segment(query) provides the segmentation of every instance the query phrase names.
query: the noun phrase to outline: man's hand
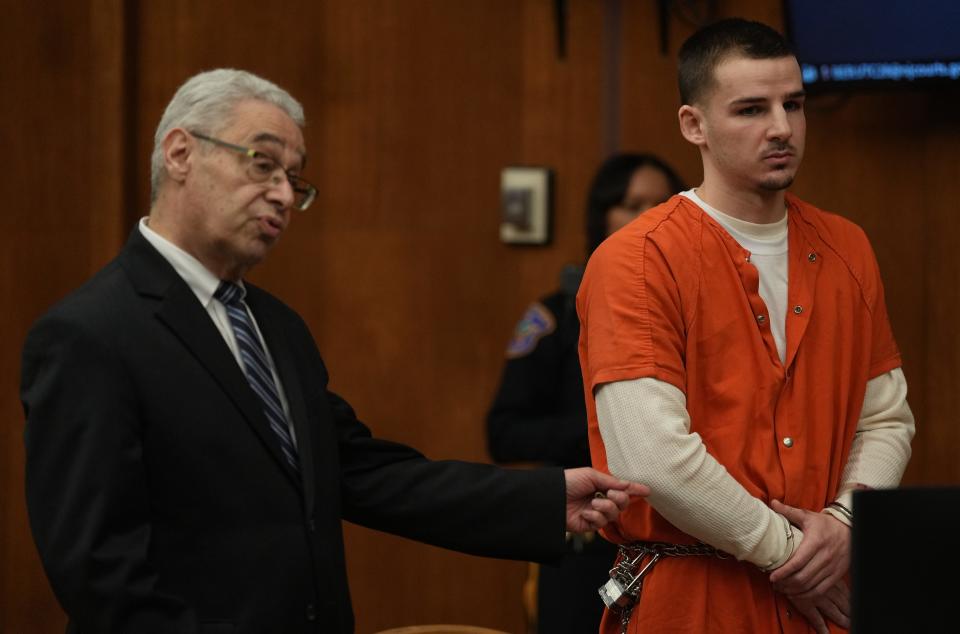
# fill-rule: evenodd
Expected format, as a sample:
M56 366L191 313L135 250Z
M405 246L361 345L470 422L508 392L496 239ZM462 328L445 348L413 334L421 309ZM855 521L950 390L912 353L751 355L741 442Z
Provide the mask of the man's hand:
M571 532L584 532L601 528L614 521L627 506L632 496L647 496L650 490L645 485L624 481L590 468L565 469L567 503L566 508L566 529Z
M795 597L802 601L813 599L821 596L843 579L849 570L851 530L829 514L806 511L773 501L771 507L801 529L804 535L799 547L785 564L771 573L770 580L778 591Z
M824 595L814 599L802 599L796 596L787 595L788 599L794 607L808 622L818 634L828 634L827 619L848 630L850 626L850 599L849 590L845 582L841 580L838 584L828 589Z

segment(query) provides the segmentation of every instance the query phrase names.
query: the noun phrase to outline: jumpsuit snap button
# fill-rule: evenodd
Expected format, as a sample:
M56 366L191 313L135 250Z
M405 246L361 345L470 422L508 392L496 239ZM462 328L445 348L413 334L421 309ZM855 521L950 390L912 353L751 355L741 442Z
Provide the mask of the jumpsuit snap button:
M790 448L793 446L794 442L792 438L790 437L785 437L782 441L785 447Z

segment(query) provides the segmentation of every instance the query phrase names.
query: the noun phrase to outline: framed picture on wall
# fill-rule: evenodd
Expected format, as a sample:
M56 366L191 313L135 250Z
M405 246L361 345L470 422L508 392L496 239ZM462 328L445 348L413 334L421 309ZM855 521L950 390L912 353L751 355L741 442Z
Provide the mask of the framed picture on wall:
M550 239L550 213L552 202L552 172L548 167L530 166L511 166L503 169L501 173L501 208L500 237L502 242L510 244L540 245L547 244Z

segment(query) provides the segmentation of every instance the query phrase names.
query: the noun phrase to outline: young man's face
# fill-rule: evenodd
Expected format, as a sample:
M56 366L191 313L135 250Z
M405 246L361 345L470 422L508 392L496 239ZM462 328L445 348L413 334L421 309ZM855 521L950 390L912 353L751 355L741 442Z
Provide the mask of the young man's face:
M752 59L740 56L732 56L722 61L714 70L714 81L696 108L702 113L702 147L706 171L720 180L722 185L733 190L776 191L788 188L793 181L803 156L805 136L804 94L799 66L793 56L770 59Z

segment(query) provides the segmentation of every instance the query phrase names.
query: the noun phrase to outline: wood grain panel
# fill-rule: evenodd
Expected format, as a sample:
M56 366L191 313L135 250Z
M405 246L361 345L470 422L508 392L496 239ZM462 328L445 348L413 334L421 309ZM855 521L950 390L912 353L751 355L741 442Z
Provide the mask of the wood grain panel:
M920 275L904 282L921 288L924 309L921 322L913 325L922 335L923 349L917 354L922 361L924 414L918 421L918 441L914 443L915 453L908 472L908 481L927 484L960 484L960 426L957 421L960 410L960 391L956 388L960 375L960 334L957 327L960 304L960 216L960 163L955 156L960 145L960 122L953 107L956 95L951 93L926 95L924 108L902 112L904 117L915 117L925 122L923 132L911 138L910 154L892 156L890 162L898 169L891 186L913 194L907 204L888 212L889 232L895 241L897 228L907 225L919 226L920 241L908 257L921 260Z
M0 35L14 53L0 61L7 97L0 102L0 143L7 155L2 178L7 199L0 223L2 237L0 287L5 309L0 312L0 327L9 342L0 353L0 418L6 422L0 429L0 632L31 634L64 631L65 619L50 590L30 537L23 493L23 416L18 397L21 344L30 324L55 301L75 287L110 258L120 243L122 231L122 186L124 175L120 127L123 98L121 40L123 14L120 0L62 1L43 3L5 3Z
M666 35L669 48L666 53L661 52L662 34L659 27L658 2L623 2L622 57L620 61L621 101L620 107L622 136L619 147L623 150L655 153L675 168L689 186L699 183L702 177L699 153L680 136L677 120L679 104L676 76L676 52L683 40L693 32L694 27L672 14Z

